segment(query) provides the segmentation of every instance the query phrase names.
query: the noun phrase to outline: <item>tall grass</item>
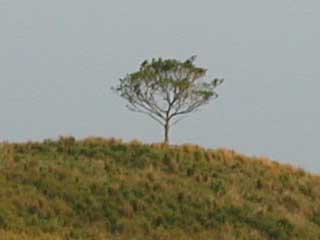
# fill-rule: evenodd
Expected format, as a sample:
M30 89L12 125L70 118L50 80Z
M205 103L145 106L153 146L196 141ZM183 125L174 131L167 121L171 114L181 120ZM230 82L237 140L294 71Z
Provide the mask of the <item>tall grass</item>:
M32 142L21 144L1 143L0 148L0 239L8 240L23 239L47 240L78 239L98 240L107 239L235 239L239 240L258 239L308 239L313 240L320 239L320 178L288 165L281 165L264 157L260 158L251 158L226 149L212 150L193 145L171 146L160 144L147 145L135 140L126 144L118 139L89 138L78 141L72 137L62 137L57 140L46 140L41 143Z

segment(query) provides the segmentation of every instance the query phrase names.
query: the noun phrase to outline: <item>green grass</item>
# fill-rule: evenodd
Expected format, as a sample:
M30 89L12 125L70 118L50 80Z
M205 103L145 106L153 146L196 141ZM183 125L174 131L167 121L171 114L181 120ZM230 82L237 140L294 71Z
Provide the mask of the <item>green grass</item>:
M123 144L120 140L93 138L77 141L71 137L64 137L57 141L47 140L42 143L0 144L0 240L7 240L81 240L128 239L177 240L181 239L258 240L263 239L278 240L320 240L320 177L305 172L287 165L282 165L264 158L250 158L225 149L211 150L191 145L174 146L156 145L146 145L135 141Z

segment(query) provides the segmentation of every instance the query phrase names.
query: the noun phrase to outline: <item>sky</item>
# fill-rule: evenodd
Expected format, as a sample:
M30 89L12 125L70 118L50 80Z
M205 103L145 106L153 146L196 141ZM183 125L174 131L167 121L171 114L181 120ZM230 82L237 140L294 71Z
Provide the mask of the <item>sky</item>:
M146 0L133 1L113 0L57 0L53 1L35 0L22 1L14 0L0 0L0 141L36 141L66 135L72 135L78 138L93 136L121 138L126 141L137 139L149 143L162 141L163 136L162 129L151 118L126 110L126 102L111 91L110 87L116 85L121 77L137 70L143 60L160 57L184 60L193 55L198 55L196 64L208 70L208 80L218 77L226 80L218 89L220 97L172 129L171 140L172 144L192 143L211 148L229 148L248 155L265 156L277 161L294 165L316 173L320 173L320 162L318 150L320 146L320 113L319 109L320 69L319 65L320 59L320 2L316 0L297 1L293 0L241 0L203 0L199 1L165 0L160 1Z

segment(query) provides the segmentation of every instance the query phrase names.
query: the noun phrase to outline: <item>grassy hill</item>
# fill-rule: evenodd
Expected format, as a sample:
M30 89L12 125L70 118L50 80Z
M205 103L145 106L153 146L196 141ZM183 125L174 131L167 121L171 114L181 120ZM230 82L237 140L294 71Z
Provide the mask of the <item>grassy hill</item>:
M93 138L77 141L70 137L64 137L57 141L47 140L42 143L9 144L4 142L0 146L0 240L56 240L73 239L77 240L128 239L177 240L181 239L258 240L262 239L315 240L320 239L320 177L309 174L300 169L279 164L263 158L250 158L228 150L207 150L197 146L187 145L179 146L145 145L135 141L125 144L118 140Z

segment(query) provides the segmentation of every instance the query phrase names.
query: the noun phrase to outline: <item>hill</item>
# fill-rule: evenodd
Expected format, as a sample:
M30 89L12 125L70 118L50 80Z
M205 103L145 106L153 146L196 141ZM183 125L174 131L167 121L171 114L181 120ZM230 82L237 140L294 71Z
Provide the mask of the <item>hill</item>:
M190 145L174 146L156 145L145 145L138 142L123 143L119 140L111 139L90 138L78 141L71 137L64 137L56 141L48 140L41 143L34 142L19 144L1 143L0 148L0 240L56 240L73 239L77 240L128 239L177 240L182 239L257 240L268 239L313 240L320 239L320 177L307 173L300 169L284 165L262 158L247 157L229 150L212 150Z

